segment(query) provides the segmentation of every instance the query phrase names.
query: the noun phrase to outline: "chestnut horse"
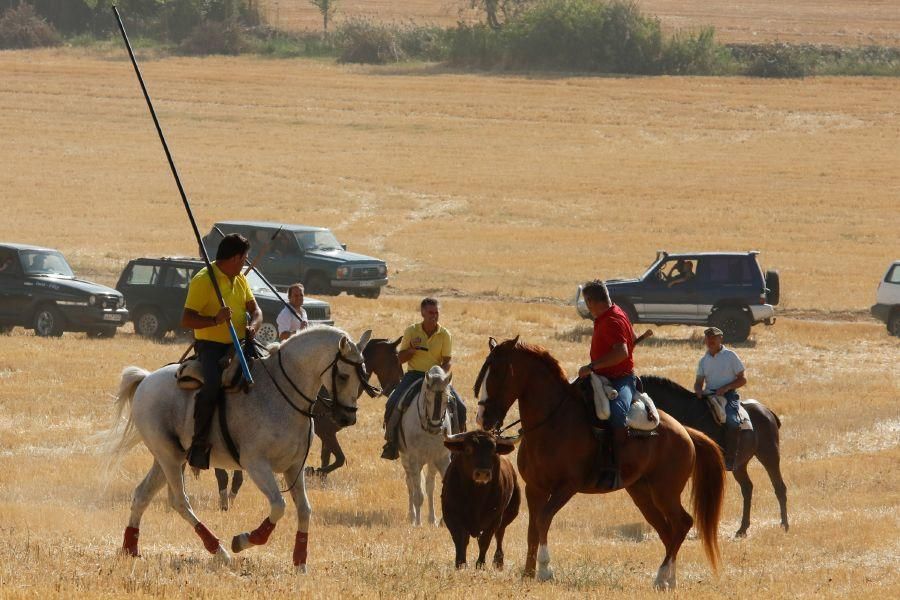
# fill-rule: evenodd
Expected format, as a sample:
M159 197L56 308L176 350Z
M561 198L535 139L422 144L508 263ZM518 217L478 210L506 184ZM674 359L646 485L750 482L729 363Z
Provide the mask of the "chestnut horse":
M569 383L559 363L545 349L519 342L517 338L498 344L492 337L489 342L490 352L475 383L475 393L479 398L479 416L484 429L498 430L513 403L518 399L522 428L522 437L517 460L529 510L528 545L524 574L544 581L552 578L547 532L555 515L576 493L604 493L611 490L597 488L597 464L601 446L594 434L587 406L577 386ZM618 455L623 486L644 517L658 533L667 551L654 582L658 589L670 589L676 587L676 556L695 520L706 557L715 571L719 563L718 528L724 496L725 473L722 455L714 441L700 432L683 426L670 416L660 411L660 423L654 436L629 438ZM691 477L693 517L681 505L681 492Z

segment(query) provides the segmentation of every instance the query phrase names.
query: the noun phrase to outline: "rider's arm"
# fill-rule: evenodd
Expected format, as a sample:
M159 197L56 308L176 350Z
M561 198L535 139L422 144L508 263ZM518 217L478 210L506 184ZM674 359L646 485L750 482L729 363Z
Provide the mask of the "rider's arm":
M215 317L200 315L197 311L187 308L183 310L182 318L180 323L182 328L195 330L209 328L230 320L231 316L231 309L227 307L222 307Z
M730 383L720 387L716 392L718 395L722 395L730 391L735 390L743 386L747 383L746 379L744 375L744 371L740 371L737 375L735 379Z
M698 398L702 398L703 394L703 390L705 381L705 377L701 374L698 374L695 379L694 388L695 393Z
M414 355L417 349L411 346L411 338L409 331L405 331L398 348L398 358L401 364L408 362Z
M627 345L623 342L613 345L610 351L596 360L589 363L580 369L580 376L583 370L591 371L597 368L602 368L615 365L627 359L629 355Z
M444 373L449 373L452 367L452 358L448 356L444 357L442 362L440 366L446 372Z
M263 320L263 315L254 298L245 303L246 310L250 317L250 321L246 327L254 334L258 331L262 324Z

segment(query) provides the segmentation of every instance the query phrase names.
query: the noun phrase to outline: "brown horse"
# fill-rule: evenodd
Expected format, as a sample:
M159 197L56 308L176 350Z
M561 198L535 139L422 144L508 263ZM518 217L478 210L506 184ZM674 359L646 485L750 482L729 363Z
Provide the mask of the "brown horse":
M552 578L547 532L555 515L576 493L604 493L608 491L597 487L597 468L600 445L594 434L588 409L577 386L569 383L559 363L543 348L518 342L518 337L498 344L491 337L489 354L476 381L475 393L479 398L481 423L487 429L498 429L511 405L518 399L523 433L517 461L523 481L529 512L528 544L524 574L542 581ZM695 520L704 551L714 571L720 559L717 535L724 493L725 473L722 455L715 443L702 433L683 426L661 411L659 424L653 437L629 437L619 454L620 470L624 487L645 518L657 530L667 552L656 576L655 584L658 589L673 589L676 584L676 556ZM682 506L680 495L691 477L693 518Z

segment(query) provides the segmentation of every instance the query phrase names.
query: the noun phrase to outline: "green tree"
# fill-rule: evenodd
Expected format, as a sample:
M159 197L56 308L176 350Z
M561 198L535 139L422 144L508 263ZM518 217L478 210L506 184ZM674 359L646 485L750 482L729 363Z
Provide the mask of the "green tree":
M338 0L310 0L308 1L318 9L323 18L323 35L327 37L328 31L328 23L334 15L337 7Z

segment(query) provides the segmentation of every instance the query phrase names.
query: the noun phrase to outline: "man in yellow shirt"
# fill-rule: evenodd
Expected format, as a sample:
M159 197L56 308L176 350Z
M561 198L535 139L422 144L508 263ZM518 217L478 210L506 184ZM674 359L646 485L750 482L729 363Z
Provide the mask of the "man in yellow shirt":
M404 376L394 390L386 404L385 417L385 443L381 457L393 461L399 457L399 449L397 443L397 431L403 412L397 405L408 389L417 382L421 382L430 368L437 365L449 373L452 366L452 344L450 332L439 324L440 304L435 298L426 298L421 301L420 308L423 322L409 326L405 331L398 349L400 363L408 363L408 368ZM466 416L465 406L451 385L450 389L459 429L465 430Z
M246 279L241 273L250 248L249 240L238 234L225 235L218 247L215 261L211 264L226 306L222 308L217 297L207 268L201 269L190 282L181 322L182 327L194 330L195 348L202 367L204 383L195 400L193 441L188 454L188 462L193 467L204 469L209 467L210 446L208 442L208 436L214 411L221 392L222 359L233 346L227 322L232 321L239 338L252 337L262 324L262 315ZM249 325L246 318L249 312L250 318Z

